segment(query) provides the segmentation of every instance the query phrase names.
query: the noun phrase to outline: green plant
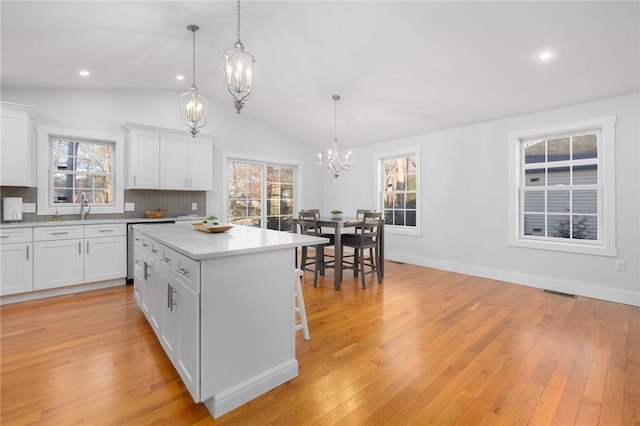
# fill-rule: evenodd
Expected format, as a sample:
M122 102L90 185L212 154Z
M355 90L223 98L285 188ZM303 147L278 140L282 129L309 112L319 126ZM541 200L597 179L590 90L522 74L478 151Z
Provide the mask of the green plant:
M330 212L330 213L334 215L342 214L343 212L340 210L335 209Z

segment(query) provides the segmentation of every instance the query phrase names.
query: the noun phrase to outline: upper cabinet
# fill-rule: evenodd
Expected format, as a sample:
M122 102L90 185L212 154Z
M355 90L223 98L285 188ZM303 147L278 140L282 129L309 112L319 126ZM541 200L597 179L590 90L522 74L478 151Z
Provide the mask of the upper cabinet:
M213 142L211 137L205 136L198 136L194 138L188 133L173 130L126 123L125 128L127 132L127 189L197 190L201 191L213 189Z
M36 140L34 119L37 115L37 110L33 107L22 105L0 102L1 113L0 159L0 186L36 187L36 151L35 144Z

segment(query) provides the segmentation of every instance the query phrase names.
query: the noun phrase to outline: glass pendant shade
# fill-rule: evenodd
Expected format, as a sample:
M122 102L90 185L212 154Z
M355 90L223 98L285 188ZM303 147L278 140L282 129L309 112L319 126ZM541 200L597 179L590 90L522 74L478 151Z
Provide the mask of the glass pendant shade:
M189 91L180 95L180 104L182 121L189 129L193 137L198 133L200 128L204 127L207 119L208 103L204 97L200 95L196 85L195 44L195 32L199 30L199 26L195 25L189 25L185 28L193 33L193 54L192 58L193 66L193 82Z
M194 84L189 91L184 93L180 96L180 100L182 115L182 122L189 128L191 133L194 137L199 131L199 129L205 126L207 118L208 106L207 100L199 94L197 87Z
M237 41L233 50L230 50L225 53L225 66L227 82L227 92L232 95L234 99L234 104L238 113L251 94L252 84L253 65L255 61L253 55L248 52L244 51L244 45L239 41Z

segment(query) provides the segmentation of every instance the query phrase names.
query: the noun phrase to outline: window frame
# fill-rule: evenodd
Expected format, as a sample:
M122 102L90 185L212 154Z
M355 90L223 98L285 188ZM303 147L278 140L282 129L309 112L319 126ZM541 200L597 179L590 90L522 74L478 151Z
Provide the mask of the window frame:
M229 161L242 163L257 164L263 166L263 174L261 184L261 202L263 206L261 210L261 225L260 229L267 229L267 216L266 212L267 200L266 188L267 178L267 172L266 168L269 166L275 166L290 167L294 169L293 178L293 193L292 218L294 218L296 213L301 195L301 177L303 173L301 162L290 162L279 160L234 153L222 153L222 211L220 215L223 222L229 222L228 209L229 198L228 195L228 178L229 166Z
M120 135L108 134L97 132L82 130L37 126L37 135L38 151L37 158L38 164L37 215L50 215L55 214L66 215L79 214L80 208L77 204L73 205L57 204L53 203L53 183L51 179L52 173L52 147L51 138L66 138L80 142L86 141L113 144L113 204L108 206L102 206L98 204L91 204L91 213L100 214L124 213L124 137Z
M510 132L508 136L509 176L509 199L508 216L509 220L508 245L518 247L613 257L617 256L616 241L615 216L615 116L608 116L599 118ZM537 138L548 139L587 132L588 131L598 132L597 150L598 184L589 186L596 187L599 194L599 201L597 206L598 240L585 240L523 235L524 200L522 196L525 192L523 178L526 168L522 148L525 141ZM571 189L574 185L567 185L567 189Z
M387 160L402 157L407 157L414 156L416 159L416 226L402 226L385 224L385 233L412 236L422 236L421 220L422 212L421 195L422 191L421 172L421 147L415 146L400 150L381 152L376 155L377 185L377 192L376 197L378 210L384 212L384 172L384 162Z

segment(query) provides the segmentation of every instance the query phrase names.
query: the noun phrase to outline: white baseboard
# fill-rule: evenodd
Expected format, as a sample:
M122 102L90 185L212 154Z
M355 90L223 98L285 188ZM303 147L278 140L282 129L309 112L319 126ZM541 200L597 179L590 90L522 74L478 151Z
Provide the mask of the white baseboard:
M438 269L503 281L511 283L576 295L636 306L640 306L640 294L632 292L602 287L566 280L544 277L533 275L476 266L434 259L389 252L385 252L385 259Z
M210 398L204 401L204 404L214 418L218 418L245 403L298 376L298 363L296 359L293 359L235 386L217 394Z
M119 286L126 285L126 278L116 279L84 284L69 286L37 291L22 293L11 295L7 295L0 297L0 305L40 299L50 297L77 293L87 291Z

